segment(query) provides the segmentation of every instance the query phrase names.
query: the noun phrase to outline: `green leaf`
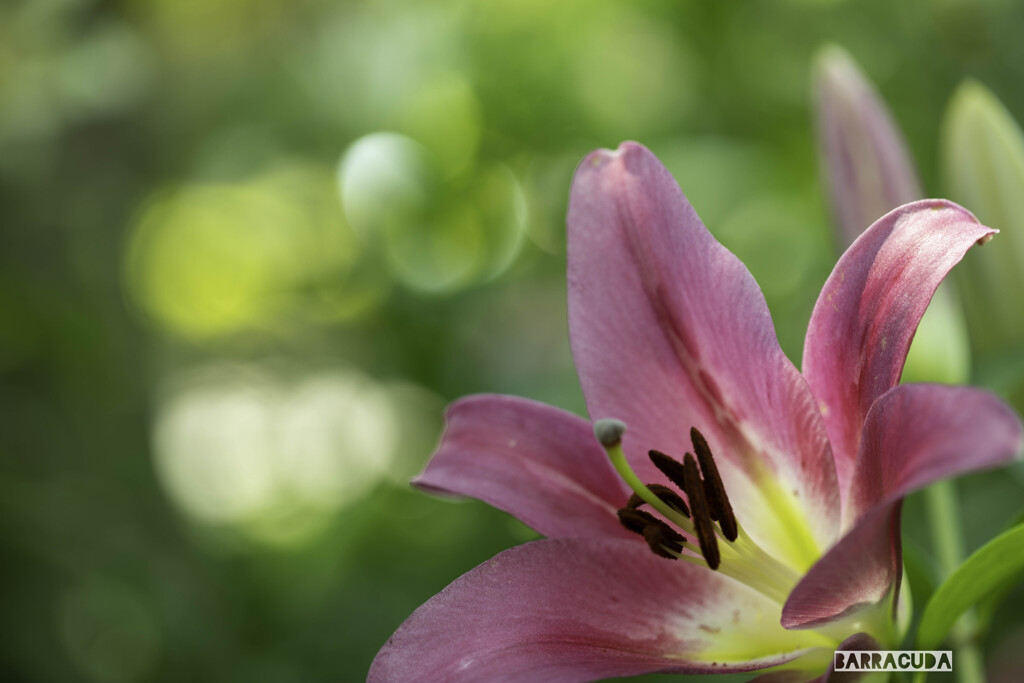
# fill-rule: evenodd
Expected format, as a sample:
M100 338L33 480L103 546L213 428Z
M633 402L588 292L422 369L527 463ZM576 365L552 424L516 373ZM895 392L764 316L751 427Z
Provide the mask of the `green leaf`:
M997 610L1003 606L1007 595L1014 587L1013 582L1009 581L990 593L978 602L975 611L977 615L978 631L976 635L980 637L986 633ZM1016 515L1012 521L1006 525L1008 529L1024 523L1024 510Z
M984 546L970 557L938 588L925 607L918 634L918 645L920 649L935 649L942 641L960 615L987 595L1022 578L1021 573L1024 569L1024 523L1002 534Z

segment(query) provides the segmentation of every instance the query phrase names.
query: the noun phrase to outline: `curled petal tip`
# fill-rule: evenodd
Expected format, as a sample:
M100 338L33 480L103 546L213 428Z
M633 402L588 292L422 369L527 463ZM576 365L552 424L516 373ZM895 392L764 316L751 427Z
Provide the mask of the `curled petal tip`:
M647 152L646 148L642 145L636 142L630 141L624 141L615 149L602 148L593 151L585 158L581 164L581 168L599 167L618 158L632 154Z
M626 430L626 425L623 421L612 418L598 420L594 424L594 433L600 443L606 448L615 446L621 443L622 437Z

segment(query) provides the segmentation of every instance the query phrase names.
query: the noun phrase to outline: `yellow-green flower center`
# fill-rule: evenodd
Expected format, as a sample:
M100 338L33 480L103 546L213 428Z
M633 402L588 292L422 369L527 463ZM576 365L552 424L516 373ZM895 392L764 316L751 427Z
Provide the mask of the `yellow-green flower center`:
M616 420L600 420L595 425L595 433L608 455L612 464L634 494L618 516L626 528L643 536L653 552L660 556L708 566L749 586L782 604L800 578L795 571L766 552L750 538L736 519L707 442L697 429L690 430L696 457L687 452L682 462L656 450L649 451L650 459L666 477L686 494L689 505L669 487L642 482L627 462L621 446L625 424ZM639 509L644 504L657 513L659 517Z

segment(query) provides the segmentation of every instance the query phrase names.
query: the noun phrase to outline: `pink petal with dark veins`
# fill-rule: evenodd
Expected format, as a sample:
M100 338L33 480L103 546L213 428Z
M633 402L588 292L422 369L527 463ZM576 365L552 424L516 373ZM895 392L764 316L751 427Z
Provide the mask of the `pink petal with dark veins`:
M859 611L879 604L896 588L901 577L900 508L901 502L897 501L874 509L817 562L792 591L783 609L781 622L784 627L793 629L812 628L849 616Z
M783 625L789 628L806 628L825 623L882 600L898 585L901 567L899 506L903 497L936 481L968 472L1002 465L1020 455L1024 439L1021 423L1011 409L991 393L971 388L913 384L900 386L881 396L868 413L847 511L852 530L813 567L791 594L783 611Z
M722 463L722 476L741 524L754 537L790 559L815 555L834 541L839 522L834 468L821 417L805 381L780 349L763 295L747 268L709 233L669 173L646 148L627 142L616 151L600 150L587 157L577 170L571 194L568 221L569 337L591 418L616 417L629 424L622 446L639 475L647 481L664 481L645 455L652 448L680 457L690 448L689 427L699 428ZM798 524L809 525L817 552L803 553L791 535Z
M716 572L687 563L659 558L633 543L607 539L560 539L538 541L507 550L461 577L414 612L383 647L369 670L369 681L583 681L653 672L712 672L749 671L785 663L821 643L821 637L807 631L787 631L778 626L779 605Z
M911 384L897 387L878 400L869 413L851 487L851 496L844 516L850 522L858 520L870 509L898 499L937 481L970 472L1004 465L1020 455L1023 441L1021 423L1015 412L993 393L973 388L925 384Z
M875 222L842 256L822 290L810 320L803 356L803 372L821 406L833 452L840 487L844 500L850 483L864 419L875 400L898 384L909 346L919 321L939 283L972 245L996 232L978 223L971 213L946 200L925 200L901 206Z
M643 545L639 537L625 530L618 521L616 510L627 503L630 493L611 465L606 454L595 437L590 423L579 417L544 404L516 397L492 395L480 395L461 399L450 406L446 415L446 428L437 451L422 474L412 482L428 492L477 498L513 515L543 535L550 537L600 537L629 538Z

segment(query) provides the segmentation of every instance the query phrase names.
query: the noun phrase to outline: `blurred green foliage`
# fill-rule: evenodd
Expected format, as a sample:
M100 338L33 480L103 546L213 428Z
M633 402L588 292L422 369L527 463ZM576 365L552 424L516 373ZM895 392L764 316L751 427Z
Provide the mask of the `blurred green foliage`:
M940 114L956 85L967 75L986 83L1019 120L1024 114L1024 6L1007 1L910 3L802 0L751 2L540 0L6 0L0 8L0 679L40 681L332 681L361 679L377 649L413 609L465 570L534 533L481 503L444 503L410 490L406 481L422 467L440 431L442 406L457 396L478 391L515 393L583 412L565 333L564 211L574 165L591 149L638 138L665 160L713 232L744 259L765 290L786 352L798 359L811 306L835 259L812 133L809 91L812 56L825 41L844 44L876 82L905 130L927 187L944 188L936 166ZM1018 510L1024 476L971 476L962 487L969 550L992 538ZM1002 665L1022 636L1020 590L1010 594L982 644ZM928 586L930 559L922 506L912 498L905 524L912 583Z

